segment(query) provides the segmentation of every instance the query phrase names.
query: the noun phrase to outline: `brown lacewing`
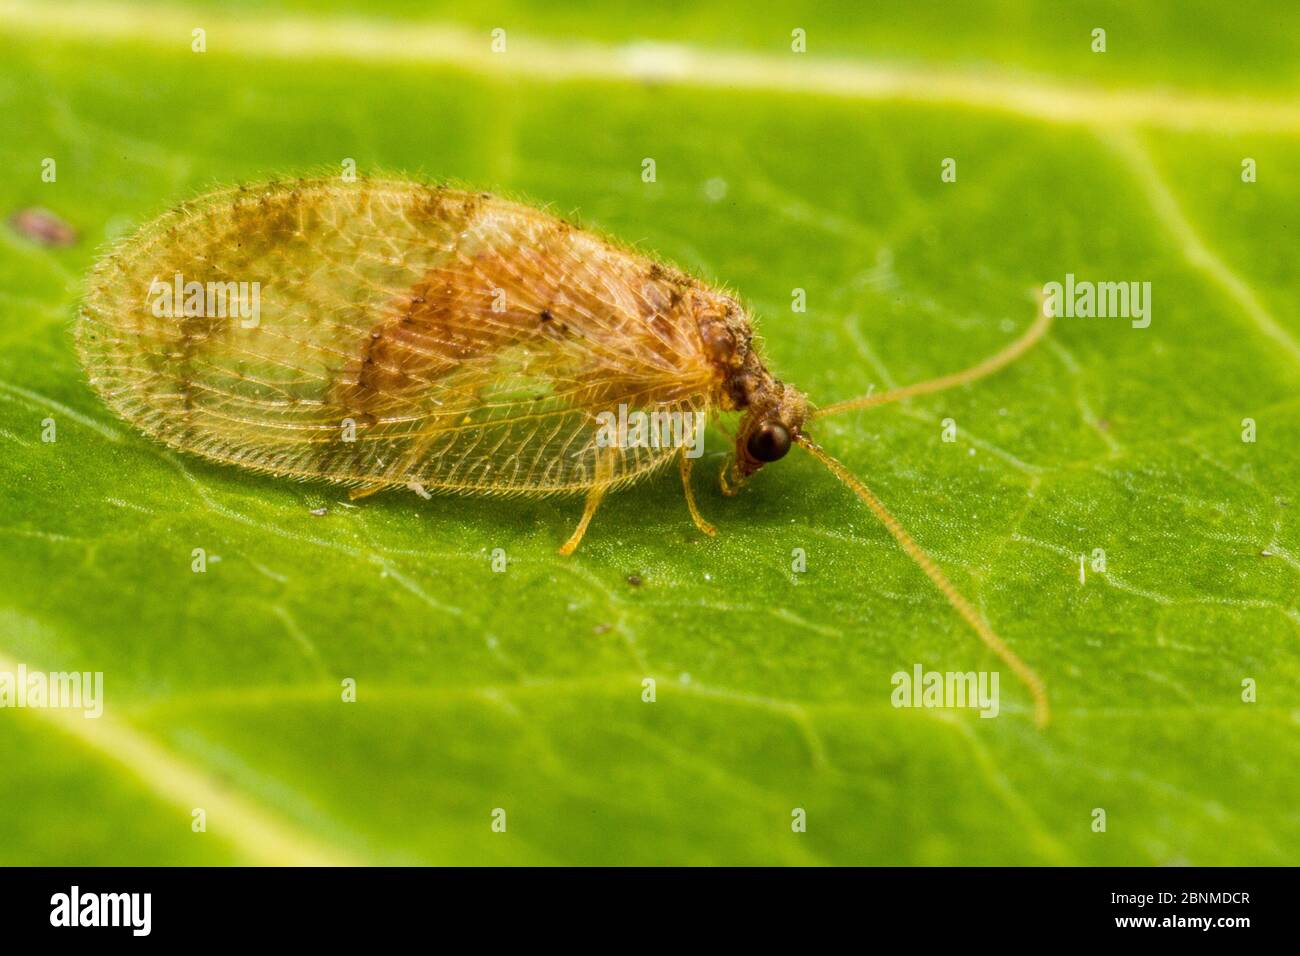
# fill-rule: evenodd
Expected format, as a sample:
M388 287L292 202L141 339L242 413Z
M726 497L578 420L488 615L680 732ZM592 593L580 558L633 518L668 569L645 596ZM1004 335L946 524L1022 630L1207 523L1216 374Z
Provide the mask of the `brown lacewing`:
M699 421L730 410L742 413L721 484L727 494L797 443L857 494L986 644L1032 690L1038 724L1048 721L1047 697L1039 677L1012 652L870 490L812 439L808 426L821 417L935 392L978 379L1007 365L1043 335L1050 320L1045 309L1020 338L976 367L935 380L818 408L769 373L754 344L749 313L736 299L643 254L531 207L484 194L406 181L297 180L223 190L183 204L136 232L96 265L77 329L78 349L93 386L122 417L174 448L263 473L347 483L356 497L390 487L503 496L585 494L584 514L561 553L573 553L606 492L648 477L677 459L690 515L703 534L716 533L697 510L690 482L692 459L681 442L609 440L607 425L614 409Z

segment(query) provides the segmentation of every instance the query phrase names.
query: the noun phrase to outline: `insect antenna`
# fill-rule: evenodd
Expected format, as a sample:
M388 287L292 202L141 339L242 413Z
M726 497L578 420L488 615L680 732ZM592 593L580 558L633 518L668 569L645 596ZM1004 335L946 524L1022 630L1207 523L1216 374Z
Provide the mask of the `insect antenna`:
M1050 711L1046 692L1041 677L1008 647L970 603L956 588L925 550L919 545L869 488L842 464L805 436L800 435L795 440L846 485L865 503L905 551L944 595L950 604L976 632L985 645L1013 671L1031 692L1035 703L1035 722L1040 728L1046 726L1050 718Z
M994 373L1012 362L1038 341L1050 327L1052 316L1043 305L1041 298L1037 318L1020 338L1013 342L1000 352L967 369L941 377L879 393L834 403L817 409L812 414L812 418L823 418L834 414L881 405L921 395L931 394L975 381Z

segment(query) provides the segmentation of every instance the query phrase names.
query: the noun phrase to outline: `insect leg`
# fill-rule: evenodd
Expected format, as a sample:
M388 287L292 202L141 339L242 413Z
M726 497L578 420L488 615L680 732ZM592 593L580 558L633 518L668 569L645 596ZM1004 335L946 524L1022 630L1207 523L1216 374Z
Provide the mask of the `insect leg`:
M720 490L724 496L733 497L738 493L740 486L740 482L734 482L730 476L733 472L734 460L734 455L728 457L724 462L719 475Z
M614 456L618 450L611 447L606 455L597 459L595 480L587 495L582 516L577 527L571 536L559 549L559 554L569 556L576 550L583 538L592 517L603 500L613 473Z
M576 550L583 538L591 519L604 497L606 490L604 485L593 487L588 493L585 504L583 514L575 530L568 540L558 549L558 553L566 556L570 555Z
M688 510L697 528L706 535L711 537L716 535L716 528L702 517L697 507L690 480L693 462L686 455L684 447L678 453L680 471Z

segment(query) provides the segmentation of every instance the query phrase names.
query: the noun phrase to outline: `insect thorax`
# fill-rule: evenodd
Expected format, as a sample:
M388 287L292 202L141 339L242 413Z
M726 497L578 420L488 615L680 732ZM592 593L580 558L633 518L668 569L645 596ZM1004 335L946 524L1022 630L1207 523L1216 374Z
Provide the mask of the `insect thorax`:
M743 309L729 297L714 292L697 292L695 312L706 354L718 370L720 383L716 400L719 408L744 412L737 434L735 477L742 480L762 466L763 462L753 457L748 450L749 437L768 422L781 425L792 439L797 437L807 416L807 402L802 393L774 378L765 366L754 345L751 325Z

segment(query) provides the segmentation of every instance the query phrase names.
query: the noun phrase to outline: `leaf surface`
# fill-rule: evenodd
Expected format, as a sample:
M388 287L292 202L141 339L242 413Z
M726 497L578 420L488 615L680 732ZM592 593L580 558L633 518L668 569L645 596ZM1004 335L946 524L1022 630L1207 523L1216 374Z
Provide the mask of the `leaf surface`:
M1295 270L1300 158L1295 100L1296 9L1283 3L1242 16L1213 5L1023 5L1015 22L909 4L871 20L833 9L790 18L714 3L690 15L636 2L569 15L510 3L324 7L71 6L8 2L0 31L0 210L44 206L82 232L76 246L47 249L0 228L0 668L103 671L106 714L96 722L67 711L0 710L0 860L7 863L535 863L1286 864L1297 856L1300 538L1300 289ZM891 706L895 672L995 670L998 664L856 499L806 456L793 453L729 500L715 486L727 439L710 432L696 487L717 539L699 536L671 474L610 497L574 559L554 554L579 515L575 502L375 496L352 508L337 488L250 475L162 449L113 416L88 387L70 336L83 281L101 244L213 185L340 169L346 157L366 171L445 177L543 202L738 293L755 311L773 370L824 403L953 372L998 351L1032 316L1034 289L1065 278L1152 283L1152 323L1061 318L1047 340L994 379L823 423L818 439L865 480L1049 687L1055 719L1036 731L1026 692L1007 677L999 717ZM1105 22L1110 52L1089 51L1089 30ZM790 29L804 26L810 53L790 53ZM508 29L507 53L488 52L495 26ZM57 159L57 183L40 182L42 158ZM207 53L190 52L194 27L207 29ZM957 159L957 182L939 181L945 157ZM192 809L207 810L207 833L191 832ZM791 832L793 809L807 810L807 833ZM1244 157L1258 162L1258 182L1241 181ZM507 833L491 831L493 809L507 810ZM341 702L343 679L356 680L357 703Z

